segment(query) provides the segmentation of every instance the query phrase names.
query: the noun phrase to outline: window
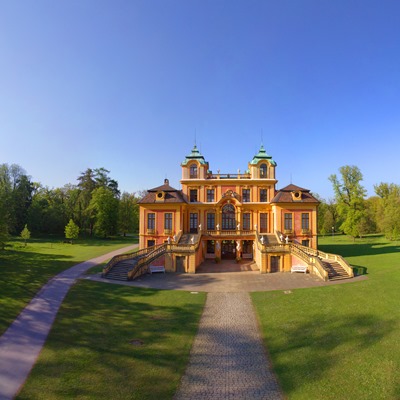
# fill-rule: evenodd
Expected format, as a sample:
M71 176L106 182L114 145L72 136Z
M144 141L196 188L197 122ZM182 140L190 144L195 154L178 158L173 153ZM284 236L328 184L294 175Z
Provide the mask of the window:
M250 189L243 189L242 192L242 201L245 202L250 202Z
M207 243L207 253L212 254L216 253L215 252L215 244L214 240L208 240Z
M236 226L235 209L233 205L231 204L226 204L222 209L222 230L236 230Z
M292 230L292 213L285 213L284 216L284 230Z
M267 178L267 165L265 164L261 164L260 167L260 178Z
M215 213L207 213L207 230L215 230Z
M197 196L198 192L197 189L190 189L190 202L196 202L198 201L198 197Z
M147 216L147 229L152 230L156 229L155 228L155 213L149 213Z
M267 202L267 189L260 189L260 202Z
M302 230L309 230L309 213L303 213L301 214L302 220Z
M147 247L151 247L155 246L155 240L148 240L147 243Z
M250 230L251 222L251 214L249 213L244 213L243 216L243 230Z
M198 177L197 169L197 165L194 165L194 164L190 166L190 179L194 179Z
M266 213L260 213L260 232L263 233L267 233L268 231L268 214Z
M167 230L172 230L172 213L165 213L164 216L164 229Z
M214 189L207 189L207 202L214 202Z
M196 213L190 213L189 220L190 218L189 224L190 222L190 233L197 233L198 223L198 214Z
M304 240L302 240L302 245L308 247L309 247L310 243L310 240L308 239Z

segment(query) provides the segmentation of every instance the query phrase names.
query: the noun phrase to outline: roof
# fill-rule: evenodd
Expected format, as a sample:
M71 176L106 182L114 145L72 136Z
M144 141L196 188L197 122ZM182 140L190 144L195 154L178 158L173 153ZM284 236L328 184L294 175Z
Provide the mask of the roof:
M195 144L190 155L189 154L181 164L182 166L187 165L188 162L192 160L196 160L197 161L201 164L206 165L204 164L208 164L198 150L196 145Z
M138 202L141 204L164 203L187 203L183 194L181 190L178 190L170 186L168 179L165 179L164 184L155 188L148 190L146 195ZM165 193L164 197L162 201L156 199L156 197L158 192L163 192Z
M275 161L272 158L272 157L267 154L265 149L263 145L261 145L259 152L255 155L250 163L251 165L255 165L259 163L261 160L265 160L269 162L271 165L275 166L277 165Z
M310 192L310 190L302 188L295 185L291 184L279 190L278 190L275 196L271 201L271 203L313 203L318 204L319 202ZM292 195L293 192L301 192L301 198L295 201Z

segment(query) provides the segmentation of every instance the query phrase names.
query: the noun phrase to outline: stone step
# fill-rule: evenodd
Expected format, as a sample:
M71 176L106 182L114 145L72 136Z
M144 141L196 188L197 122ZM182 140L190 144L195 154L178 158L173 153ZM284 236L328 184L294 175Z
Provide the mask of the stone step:
M328 272L328 276L329 280L333 280L346 279L350 278L346 271L338 262L331 260L321 259L321 261L324 267Z

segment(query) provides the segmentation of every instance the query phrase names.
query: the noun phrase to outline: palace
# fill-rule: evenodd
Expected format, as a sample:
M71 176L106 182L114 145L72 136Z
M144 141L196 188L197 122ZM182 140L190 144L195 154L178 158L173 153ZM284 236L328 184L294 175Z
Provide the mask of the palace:
M291 184L279 190L276 189L276 162L266 152L263 146L248 164L248 169L244 172L224 174L219 171L215 174L210 169L208 163L195 145L191 152L181 164L182 172L181 191L170 186L167 178L161 186L148 190L147 194L140 202L140 250L167 243L168 247L161 260L167 271L195 273L198 266L206 259L215 259L217 269L219 260L226 259L253 259L262 273L290 271L293 265L308 264L297 254L301 248L317 249L317 211L319 202L308 190ZM297 252L291 251L294 244L298 245Z

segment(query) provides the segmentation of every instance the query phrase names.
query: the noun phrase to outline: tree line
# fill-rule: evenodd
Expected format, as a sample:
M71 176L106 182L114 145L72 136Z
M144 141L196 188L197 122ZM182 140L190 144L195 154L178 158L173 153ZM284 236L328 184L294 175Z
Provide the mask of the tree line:
M119 193L118 182L110 177L110 171L104 168L88 169L79 175L76 184L67 184L60 188L51 189L39 183L33 181L23 168L15 164L0 164L0 243L4 243L10 235L19 235L27 226L31 232L37 234L64 234L66 225L72 220L81 233L105 237L120 233L124 235L133 232L138 232L139 224L139 209L138 202L144 193Z
M342 232L354 238L361 237L369 233L384 233L387 239L392 240L396 240L400 239L400 186L396 184L384 182L374 185L375 195L367 198L365 189L362 184L363 176L359 168L355 166L350 166L346 165L339 169L340 175L332 174L329 179L333 186L335 197L327 201L320 199L321 203L319 207L318 224L318 230L320 234L325 234L337 232Z
M0 164L0 244L4 244L10 235L28 235L27 230L35 234L64 234L67 226L72 222L68 229L76 233L75 224L81 233L105 237L120 233L124 235L139 231L139 209L138 202L143 196L144 192L132 193L120 193L117 181L110 177L110 171L104 168L87 169L78 176L76 184L67 184L60 188L49 188L33 181L23 168L18 165ZM382 182L374 186L375 195L367 198L365 189L362 185L363 176L358 167L346 165L339 169L340 175L333 174L329 177L335 196L327 201L318 197L320 201L318 216L318 234L328 234L342 232L354 238L370 233L382 232L390 240L400 240L400 185Z

